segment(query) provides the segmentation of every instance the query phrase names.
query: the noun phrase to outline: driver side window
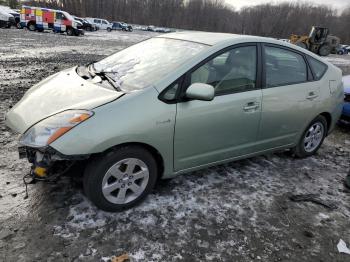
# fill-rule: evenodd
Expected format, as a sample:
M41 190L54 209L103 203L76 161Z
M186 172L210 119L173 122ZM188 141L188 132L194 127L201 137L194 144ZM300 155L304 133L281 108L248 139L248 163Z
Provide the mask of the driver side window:
M58 20L62 20L64 16L63 15L62 13L58 12L56 12L56 19Z
M231 93L243 92L255 89L256 87L257 55L257 51L256 46L246 46L244 47L238 47L217 56L191 73L190 80L190 84L197 83L203 83L211 85L215 88L215 94L219 95Z

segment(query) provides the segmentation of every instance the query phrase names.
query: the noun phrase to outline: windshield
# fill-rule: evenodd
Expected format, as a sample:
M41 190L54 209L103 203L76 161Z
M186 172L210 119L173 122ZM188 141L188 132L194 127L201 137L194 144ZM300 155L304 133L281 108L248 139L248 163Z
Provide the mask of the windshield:
M153 38L132 46L114 54L94 64L93 66L96 72L109 72L111 77L118 85L121 90L128 92L142 89L151 85L170 73L187 60L197 54L204 49L208 47L207 45L180 40L161 38Z
M73 21L74 19L70 14L64 11L62 11L62 12L68 20Z

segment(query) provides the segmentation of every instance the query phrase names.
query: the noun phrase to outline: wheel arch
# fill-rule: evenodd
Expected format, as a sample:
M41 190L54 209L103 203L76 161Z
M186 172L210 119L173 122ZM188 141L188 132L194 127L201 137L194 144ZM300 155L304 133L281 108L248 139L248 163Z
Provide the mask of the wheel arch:
M327 125L327 131L328 133L330 129L332 124L332 117L330 113L328 112L322 112L320 115L324 117L326 119Z
M36 22L31 20L32 21L28 21L26 25L27 27L27 28L32 24L36 26Z
M111 151L116 150L119 148L123 147L130 146L140 147L145 149L149 152L150 152L156 161L158 170L158 179L161 179L164 173L164 160L162 156L158 150L154 147L148 144L140 142L125 142L127 143L122 143L111 147L99 154L105 154Z

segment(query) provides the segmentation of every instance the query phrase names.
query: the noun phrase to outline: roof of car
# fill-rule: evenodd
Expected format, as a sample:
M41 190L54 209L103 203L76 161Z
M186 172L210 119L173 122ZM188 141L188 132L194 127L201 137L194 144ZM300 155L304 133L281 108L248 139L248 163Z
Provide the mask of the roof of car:
M239 38L248 38L252 41L263 38L261 37L251 36L234 34L224 33L199 32L187 31L183 31L185 32L177 32L159 36L160 37L165 38L169 38L182 40L196 42L208 45L215 45L228 40L233 40ZM271 40L273 39L268 39Z
M168 33L157 36L157 37L164 38L175 39L205 44L210 46L214 46L223 44L223 46L241 42L254 42L269 43L287 47L291 48L309 55L310 56L325 63L325 64L332 65L331 63L315 54L303 48L285 41L278 40L273 38L256 36L224 33L201 32L199 31L181 31L183 32Z

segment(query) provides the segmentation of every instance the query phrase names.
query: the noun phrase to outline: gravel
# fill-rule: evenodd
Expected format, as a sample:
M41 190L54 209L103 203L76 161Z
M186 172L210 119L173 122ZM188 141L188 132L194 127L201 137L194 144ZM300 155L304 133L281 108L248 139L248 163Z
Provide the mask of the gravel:
M20 99L28 88L42 79L54 73L77 64L86 64L100 59L127 46L156 34L147 32L100 32L88 33L83 37L69 37L61 34L29 32L25 30L0 29L0 203L0 261L108 261L113 256L128 253L132 261L343 261L350 260L350 255L338 253L336 246L340 238L350 245L350 191L344 187L343 181L350 166L350 127L339 127L325 140L324 144L315 156L305 159L295 159L284 152L257 157L202 170L161 182L145 202L133 209L114 214L103 212L94 207L83 195L81 185L66 176L54 184L37 183L29 186L29 198L25 199L22 178L29 170L29 164L24 160L18 160L17 147L18 135L7 129L3 122L4 113ZM316 195L318 200L335 205L337 209L331 209L313 202L293 202L290 197L294 194L301 195L309 194ZM348 56L329 58L346 72L350 67Z

